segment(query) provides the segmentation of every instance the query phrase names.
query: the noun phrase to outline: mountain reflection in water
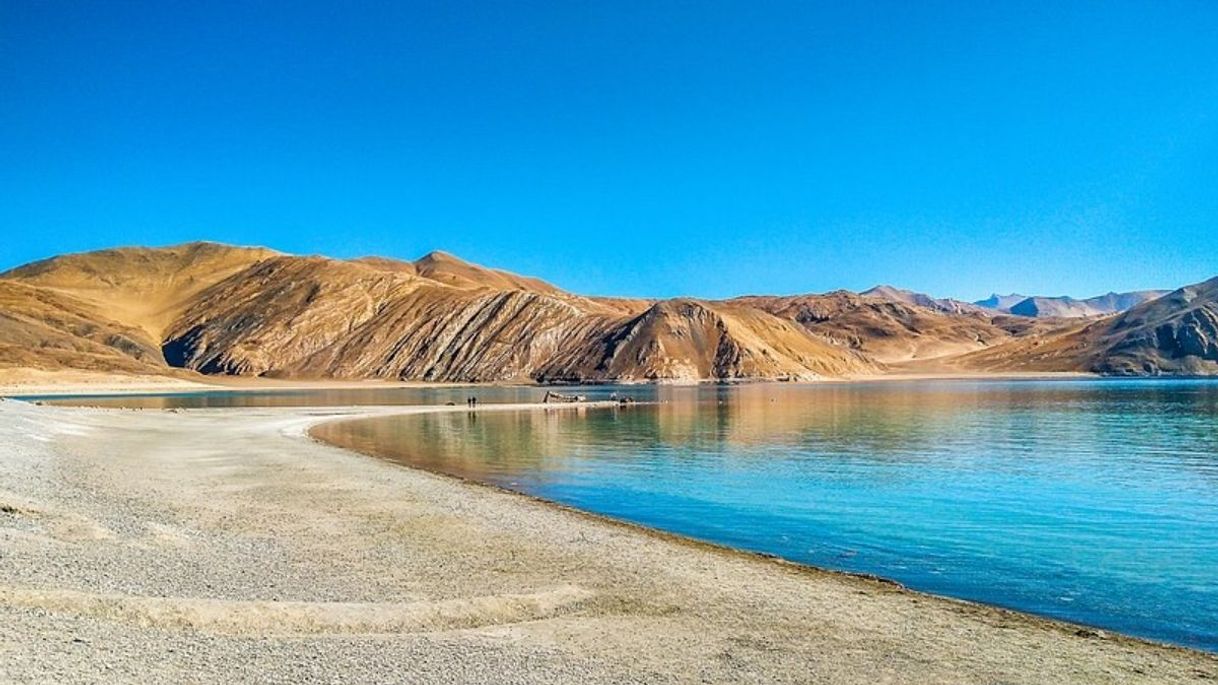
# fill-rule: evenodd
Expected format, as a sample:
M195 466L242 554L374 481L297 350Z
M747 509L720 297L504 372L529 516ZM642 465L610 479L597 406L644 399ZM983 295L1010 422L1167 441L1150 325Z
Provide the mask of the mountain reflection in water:
M567 408L544 411L461 412L378 418L323 425L315 430L317 437L374 455L503 486L622 519L740 548L773 553L798 562L889 577L916 588L1015 608L1218 651L1218 444L1218 382L1081 380L1044 382L1018 381L932 382L631 388L634 394L658 403L611 409Z

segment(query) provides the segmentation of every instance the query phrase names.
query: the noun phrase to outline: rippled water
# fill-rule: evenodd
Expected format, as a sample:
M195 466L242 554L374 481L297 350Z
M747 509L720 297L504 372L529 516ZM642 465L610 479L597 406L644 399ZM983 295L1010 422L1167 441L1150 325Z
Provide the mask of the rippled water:
M878 574L927 591L991 603L1177 643L1218 651L1218 382L1089 380L1041 382L935 382L631 389L662 404L618 409L539 412L455 413L371 419L323 426L319 437L388 458L501 485L580 508L691 536L829 568Z

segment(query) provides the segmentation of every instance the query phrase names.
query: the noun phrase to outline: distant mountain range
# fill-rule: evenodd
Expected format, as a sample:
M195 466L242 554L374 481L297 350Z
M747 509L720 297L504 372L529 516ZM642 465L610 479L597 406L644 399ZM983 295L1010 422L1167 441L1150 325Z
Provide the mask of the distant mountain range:
M1076 299L1066 296L1048 297L1044 296L1004 295L993 294L989 298L975 302L975 305L1020 316L1074 318L1106 315L1125 311L1143 303L1163 296L1171 291L1163 290L1146 290L1122 293L1110 292L1104 295L1083 299Z
M1152 290L1121 293L1111 292L1107 294L1080 300L1065 296L1050 297L1044 296L1029 296L1017 294L1003 295L993 294L988 298L970 303L948 298L940 298L888 285L879 285L860 293L860 295L925 307L951 313L977 312L986 310L1028 317L1061 318L1077 318L1101 316L1125 311L1144 302L1163 296L1169 292L1165 290Z
M983 308L1006 312L1009 312L1011 307L1027 299L1027 296L1020 294L999 295L995 293L988 298L974 302L974 304Z
M560 382L792 379L876 375L893 372L1083 371L1122 374L1218 374L1218 279L1173 291L1114 294L1091 299L994 297L979 303L964 303L882 285L860 294L843 291L793 296L754 296L715 301L684 298L665 300L583 297L537 279L475 265L438 251L413 262L375 257L350 260L288 255L265 249L194 243L168 248L125 248L57 257L0 273L0 369L83 370L136 374L227 374L306 378L366 378L466 382L511 381Z

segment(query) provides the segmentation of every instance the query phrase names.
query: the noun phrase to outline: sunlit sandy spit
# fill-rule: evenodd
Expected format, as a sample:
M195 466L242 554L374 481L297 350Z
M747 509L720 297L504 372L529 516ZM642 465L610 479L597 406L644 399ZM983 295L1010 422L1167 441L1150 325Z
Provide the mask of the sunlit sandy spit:
M245 376L206 375L174 368L161 375L133 374L67 369L0 368L0 397L13 397L43 395L114 395L219 391L293 391L316 390L466 387L481 387L533 385L544 386L523 381L496 383L463 384L379 379L312 379ZM817 383L865 383L899 381L1009 379L1016 380L1089 378L1095 374L1067 372L971 372L933 366L930 370L897 365L885 374L818 378ZM702 381L686 381L678 385L721 382L713 379ZM745 383L773 383L777 381L744 380Z
M52 408L0 401L0 533L0 659L6 680L78 682L198 681L635 682L1021 683L1210 682L1218 676L1216 657L985 607L930 597L877 581L802 568L643 531L497 490L391 464L312 441L305 432L317 422L348 415L468 409L432 407L146 411ZM505 404L477 411L522 409Z
M116 395L220 391L294 391L328 389L370 389L436 387L447 387L455 384L448 384L372 379L280 379L251 376L204 375L184 370L174 370L162 375L127 374L66 369L46 370L26 368L0 368L0 397L14 397L40 395Z

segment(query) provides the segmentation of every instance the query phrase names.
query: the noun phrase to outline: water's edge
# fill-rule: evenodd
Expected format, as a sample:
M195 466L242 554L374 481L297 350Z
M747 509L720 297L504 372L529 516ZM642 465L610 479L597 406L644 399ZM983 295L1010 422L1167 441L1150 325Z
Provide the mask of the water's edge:
M471 411L465 407L439 406L423 411L417 406L402 407L400 412L368 412L338 416L319 416L309 422L302 432L304 439L389 465L439 477L464 486L507 495L590 520L669 542L755 562L774 564L796 573L865 584L869 589L904 593L982 612L994 612L1003 617L1014 617L1038 626L1071 635L1111 641L1122 641L1210 656L1215 654L1203 649L1121 632L1113 629L1039 614L998 604L977 601L911 588L898 581L878 575L830 568L793 560L774 554L756 551L699 538L581 508L495 483L381 456L316 436L313 430L323 425L360 422L369 419L390 416ZM554 405L535 404L529 407L494 405L479 408L472 411L538 411L545 409L609 408L617 405L613 402L588 402L580 404Z

